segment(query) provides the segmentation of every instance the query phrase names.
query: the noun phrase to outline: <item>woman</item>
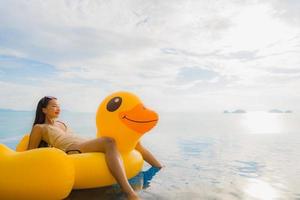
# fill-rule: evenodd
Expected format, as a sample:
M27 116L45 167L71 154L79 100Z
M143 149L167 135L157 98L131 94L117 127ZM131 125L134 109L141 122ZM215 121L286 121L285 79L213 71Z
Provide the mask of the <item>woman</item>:
M104 137L89 140L81 138L71 133L63 122L56 120L60 113L60 107L56 97L44 96L38 103L36 111L36 114L28 145L28 150L49 145L60 149L68 153L72 153L101 152L105 153L106 162L111 173L127 195L129 199L138 199L137 195L128 182L122 161L114 140L112 138ZM162 168L162 166L158 160L156 160L154 156L139 143L138 142L136 148L142 155L144 160L154 167Z

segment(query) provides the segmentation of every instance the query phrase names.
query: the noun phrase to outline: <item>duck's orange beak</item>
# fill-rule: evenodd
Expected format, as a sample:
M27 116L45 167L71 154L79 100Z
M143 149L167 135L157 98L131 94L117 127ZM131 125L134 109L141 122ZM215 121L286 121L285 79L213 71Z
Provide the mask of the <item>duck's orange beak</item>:
M137 132L142 134L145 133L153 128L156 124L158 120L158 114L155 112L144 107L143 104L139 104L132 109L128 111L120 112L119 116L121 121L128 127L133 130Z

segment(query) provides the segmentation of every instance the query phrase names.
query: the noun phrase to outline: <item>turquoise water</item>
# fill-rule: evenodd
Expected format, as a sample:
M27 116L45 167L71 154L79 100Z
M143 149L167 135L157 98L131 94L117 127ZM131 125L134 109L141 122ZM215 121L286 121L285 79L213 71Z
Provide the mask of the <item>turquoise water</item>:
M300 117L298 113L285 114L253 112L244 114L202 113L160 113L160 121L157 127L144 136L142 140L144 144L166 167L159 171L145 164L144 169L138 176L130 180L131 184L135 187L142 199L244 199L248 200L263 199L300 199L300 122ZM29 132L33 117L33 112L2 112L0 114L0 142L14 148L23 133ZM84 137L94 137L96 131L94 119L94 114L86 113L72 113L66 112L60 117L69 124L75 132ZM124 199L117 185L110 187L86 190L76 190L71 193L68 199Z

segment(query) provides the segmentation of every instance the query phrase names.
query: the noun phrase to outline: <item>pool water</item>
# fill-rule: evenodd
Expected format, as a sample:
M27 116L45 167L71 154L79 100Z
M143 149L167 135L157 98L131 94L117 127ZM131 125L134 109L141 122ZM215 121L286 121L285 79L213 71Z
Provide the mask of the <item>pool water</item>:
M157 126L143 137L142 142L165 166L161 171L146 164L143 171L129 181L142 199L244 199L248 200L265 199L300 199L300 117L297 113L285 114L257 112L242 114L204 113L160 113L160 120ZM21 112L1 111L0 116L0 142L14 148L24 133L29 132L34 116L34 112ZM78 135L91 138L95 137L95 114L89 113L77 113L65 112L61 117ZM125 199L118 185L109 187L84 190L74 190L67 199Z

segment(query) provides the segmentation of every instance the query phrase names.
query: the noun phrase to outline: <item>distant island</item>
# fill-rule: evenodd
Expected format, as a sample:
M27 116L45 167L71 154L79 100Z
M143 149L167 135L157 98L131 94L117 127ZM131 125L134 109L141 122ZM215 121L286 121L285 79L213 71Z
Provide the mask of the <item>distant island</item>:
M238 109L232 112L233 113L246 113L246 111L241 109Z
M35 110L17 110L4 108L0 108L0 112L6 113L7 112L35 112ZM73 111L63 109L61 111L64 113L90 113L88 112Z
M0 112L20 112L18 110L8 109L0 108Z
M232 113L237 114L241 114L246 113L246 111L241 109L236 109L238 110L235 110L231 112L227 110L224 110L223 113L226 114Z
M225 114L232 114L230 113L236 114L240 114L247 113L245 110L241 109L237 109L233 111L225 110L222 112ZM290 114L288 113L293 113L293 111L291 110L284 110L286 111L282 110L276 109L272 109L267 112L269 113L286 113Z
M283 111L278 109L273 109L268 111L270 112L268 113L292 113L292 111L290 110Z

